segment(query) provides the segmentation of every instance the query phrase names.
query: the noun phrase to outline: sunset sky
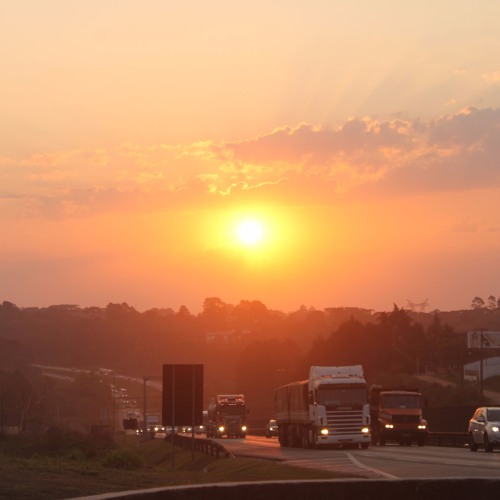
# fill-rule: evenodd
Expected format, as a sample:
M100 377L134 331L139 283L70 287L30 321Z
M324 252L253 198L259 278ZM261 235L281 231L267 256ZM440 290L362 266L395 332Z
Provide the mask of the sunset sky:
M289 312L304 306L317 308L352 306L382 311L428 300L431 309L449 310L468 309L474 297L500 297L500 3L487 0L423 0L416 2L357 0L211 0L18 0L0 2L0 297L21 307L71 303L83 307L125 302L139 310L184 306L198 314L206 297L217 297L229 304L258 299L270 308Z

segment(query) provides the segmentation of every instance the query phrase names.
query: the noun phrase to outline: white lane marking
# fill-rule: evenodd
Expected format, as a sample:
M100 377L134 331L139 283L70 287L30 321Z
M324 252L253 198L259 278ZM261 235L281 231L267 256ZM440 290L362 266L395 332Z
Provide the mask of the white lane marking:
M377 478L383 477L389 479L400 479L395 476L390 475L376 469L365 466L352 457L349 453L345 453L322 458L299 459L293 460L285 460L282 462L286 465L298 467L318 469L333 472L342 472L363 477L370 478L376 477Z
M360 462L349 453L345 453L348 457L353 463L359 467L364 469L377 475L378 476L382 476L388 479L399 479L398 477L393 475L371 467L369 467L365 465Z

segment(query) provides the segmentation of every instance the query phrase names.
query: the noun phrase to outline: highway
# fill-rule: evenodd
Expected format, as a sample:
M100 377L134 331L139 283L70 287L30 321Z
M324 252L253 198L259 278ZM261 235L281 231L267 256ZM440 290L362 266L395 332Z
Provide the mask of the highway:
M371 446L367 449L343 449L311 450L292 448L281 448L276 438L269 439L262 436L249 436L245 439L215 439L233 455L268 459L278 461L285 465L338 471L358 477L369 478L405 479L418 478L500 478L500 450L495 450L491 453L486 453L481 449L473 454L467 447L410 446L388 445L383 447ZM122 421L131 413L136 413L138 420L142 419L141 408L122 404L125 400L126 394L113 392L115 421L113 427L120 431ZM45 376L71 381L78 372L88 370L81 370L37 365L42 369ZM131 382L135 384L142 384L144 379L115 375L114 380L118 383ZM161 382L148 380L148 386L161 390Z
M235 456L242 456L269 459L279 461L286 465L344 472L359 477L373 479L377 478L398 479L423 478L500 478L500 450L494 450L491 454L480 450L474 453L466 447L460 448L428 446L423 447L391 445L383 446L371 446L367 449L343 449L311 450L292 448L281 448L276 438L268 438L257 436L249 436L245 439L215 439Z

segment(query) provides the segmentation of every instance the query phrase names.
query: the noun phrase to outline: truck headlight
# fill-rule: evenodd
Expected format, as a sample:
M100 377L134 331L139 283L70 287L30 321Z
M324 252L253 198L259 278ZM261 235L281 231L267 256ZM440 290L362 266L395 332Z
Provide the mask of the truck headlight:
M369 428L367 427L363 427L361 430L362 433L365 434L369 433Z
M393 429L394 427L394 425L392 424L385 424L384 428L385 427L387 429Z
M424 424L420 424L419 426L418 424L418 429L420 430L424 430L426 429L426 425Z
M242 431L245 432L247 431L247 428L244 424L241 428Z
M322 428L320 432L321 434L326 436L327 434L328 436L329 432L327 428Z
M224 432L225 429L224 426L220 426L218 429L219 432Z
M495 432L499 432L499 427L497 426L492 426L492 431Z

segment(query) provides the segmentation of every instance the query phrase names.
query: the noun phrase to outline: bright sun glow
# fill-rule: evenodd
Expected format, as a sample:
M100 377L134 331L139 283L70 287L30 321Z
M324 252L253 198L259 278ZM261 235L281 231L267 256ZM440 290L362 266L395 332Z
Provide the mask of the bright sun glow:
M239 224L237 228L237 232L238 238L241 243L245 245L254 245L258 243L263 239L264 233L262 224L254 220L248 220Z

